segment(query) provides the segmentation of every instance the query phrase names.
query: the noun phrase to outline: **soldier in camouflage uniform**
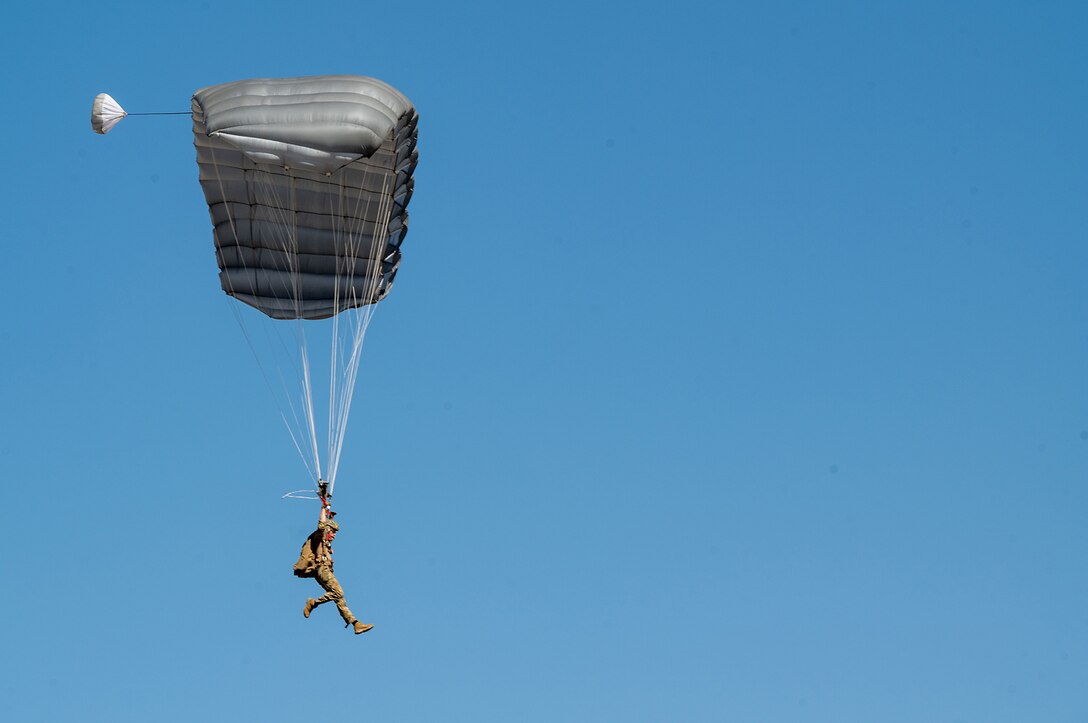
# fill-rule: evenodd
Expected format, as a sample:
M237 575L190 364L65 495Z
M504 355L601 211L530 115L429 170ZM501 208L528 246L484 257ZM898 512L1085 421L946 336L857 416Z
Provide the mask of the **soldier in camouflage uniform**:
M333 572L332 543L340 527L331 517L336 514L328 510L328 520L324 513L316 531L308 537L302 548L299 560L295 567L295 574L300 577L314 577L318 583L325 590L325 594L316 599L308 598L304 606L303 615L308 618L313 609L327 602L335 602L339 612L346 624L353 626L355 634L360 634L372 629L374 625L361 623L354 616L344 600L344 593Z

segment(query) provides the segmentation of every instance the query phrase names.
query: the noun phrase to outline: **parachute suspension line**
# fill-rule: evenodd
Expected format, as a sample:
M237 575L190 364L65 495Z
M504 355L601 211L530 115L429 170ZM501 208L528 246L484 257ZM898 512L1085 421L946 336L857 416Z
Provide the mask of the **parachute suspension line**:
M292 438L308 469L316 480L321 478L321 461L318 449L307 338L302 320L303 304L298 259L299 251L296 204L296 179L288 174L274 174L263 169L253 171L256 182L250 186L259 197L255 200L274 214L273 222L266 227L271 229L272 241L278 245L283 256L287 278L280 281L278 286L270 289L275 298L292 304L295 313L294 344L289 346L282 336L278 338L284 356L290 360L301 388L299 401L303 412L301 421L295 411L295 394L288 390L287 382L283 381L284 395L290 405L300 436L307 438L308 457L303 453L292 429ZM287 199L282 198L274 182L277 177L287 179L289 191ZM271 325L267 325L271 337Z
M335 210L330 208L331 216L335 219L333 226L336 263L334 278L334 314L332 318L333 329L330 340L328 423L327 449L328 481L334 487L336 470L335 453L336 420L338 412L336 403L338 382L340 378L339 368L342 349L340 342L340 317L342 309L341 298L342 264L347 272L347 288L353 288L353 278L357 257L353 243L353 222L354 213L349 213L345 203L344 173L340 173L338 179L338 192ZM330 207L334 202L330 197Z
M235 223L226 194L225 188L222 181L219 164L216 158L214 145L211 148L212 164L216 172L217 181L222 199L223 207L226 212L231 231L236 244L238 243L238 235ZM243 267L245 264L244 257L240 256L243 262ZM231 291L233 294L233 285Z
M383 258L378 252L379 248L383 249L388 232L388 223L391 207L387 193L388 189L388 177L383 175L382 193L377 216L378 223L372 235L373 243L370 256L374 257L374 264L368 269L369 273L366 289L367 299L376 299L378 284L383 275ZM365 306L357 317L353 338L354 346L348 373L349 381L344 390L345 395L342 401L344 416L340 428L346 428L346 414L350 407L361 358L360 353L370 321L377 312L378 305L376 302ZM340 443L342 444L343 436L341 432Z
M345 413L342 402L344 390L353 384L347 373L356 352L354 345L346 363L341 361L345 357L344 336L339 328L340 314L335 317L337 328L331 340L332 349L330 355L332 363L329 405L329 435L328 439L329 481L333 488L342 444L341 440L345 426L341 421ZM347 313L355 318L368 307L365 299L361 310L355 289L355 269L361 255L360 250L365 232L366 213L360 214L360 208L366 187L366 163L360 182L362 192L355 199L354 207L349 209L345 203L344 176L340 178L338 199L339 217L344 219L343 238L346 253L344 262L350 262L350 268L346 269L347 278L346 289L351 295L350 300L345 293L345 309L352 309ZM338 268L336 277L338 292L341 275ZM337 292L336 307L341 310L339 294ZM368 258L367 273L370 273L371 265ZM337 385L342 379L343 384L338 390Z
M340 416L339 403L340 393L338 386L343 376L341 362L344 352L340 313L356 314L357 310L350 307L349 293L354 296L354 282L355 268L359 260L358 248L360 238L358 204L366 188L365 170L360 184L362 188L354 208L349 208L345 201L345 173L340 173L338 177L338 191L334 209L334 202L330 196L330 213L336 220L334 227L336 254L336 264L334 278L334 303L333 330L330 340L330 376L328 414L328 480L334 488L335 480L338 421Z
M284 328L278 324L260 325L270 337L277 336L285 356L292 360L301 389L292 394L282 374L278 377L290 410L290 419L281 404L280 416L304 465L315 480L327 479L330 495L333 489L346 436L348 418L361 364L361 353L367 329L377 309L377 297L384 274L384 259L393 202L389 193L396 168L386 168L374 159L362 160L360 188L347 184L348 176L342 172L336 181L339 193L328 194L335 247L332 330L329 370L329 403L326 469L322 469L315 414L314 385L305 323L300 262L299 216L297 206L301 178L256 166L243 169L256 214L250 223L264 221L261 230L269 252L278 247L283 259L280 266L285 273L278 275L268 293L295 311L293 353L283 335L274 333ZM230 306L270 391L274 386L245 323L239 305ZM219 167L212 148L213 160L230 230L237 244L238 231L231 206L227 202ZM380 195L370 188L375 175L381 176ZM247 257L240 251L239 260L244 272L249 272ZM365 276L356 277L361 262Z
M317 501L321 501L321 498L316 495L313 489L303 489L301 490L296 490L288 492L281 496L281 499L296 499Z
M321 462L318 449L313 400L312 384L310 370L308 348L301 320L296 320L295 324L298 330L299 340L299 352L301 360L303 374L302 391L305 404L306 418L308 426L310 448L317 471L317 480L322 478Z
M267 370L257 350L245 321L239 304L229 302L228 304L265 383L274 401L278 398ZM295 427L290 423L281 408L280 416L291 438L292 442L309 473L317 480L320 476L319 470L313 466L302 450L295 429L301 429L296 411L288 393L287 396L290 410L295 422ZM215 156L215 146L210 148L212 156L212 165L216 173L216 178L223 201L223 206L235 243L238 244L238 235L233 213L227 200L218 162ZM239 259L244 270L248 271L248 266L244 254L239 253ZM286 386L281 373L280 384L286 393ZM232 297L234 290L227 276L228 281ZM243 172L253 173L258 171L251 170Z
M284 215L290 214L290 225L285 225L289 230L294 262L291 275L294 282L293 296L295 301L296 319L295 324L298 337L298 347L300 352L304 378L303 391L306 407L306 417L309 427L310 445L318 475L318 481L322 478L321 462L318 449L308 349L305 332L302 320L303 312L302 283L299 262L299 257L297 195L296 191L297 178L289 175L290 205Z
M289 275L293 276L294 260L291 251L291 232L279 233L280 229L287 228L287 220L283 205L276 192L270 174L262 169L256 167L242 171L254 182L246 184L255 194L254 201L261 207L269 209L280 223L267 224L265 228L271 228L275 235L274 241L278 241L288 266ZM303 451L298 438L307 427L300 422L294 399L294 394L289 391L287 382L280 373L279 378L282 396L286 400L294 422L293 427L281 407L280 415L291 437L293 443L304 465L315 479L319 477L320 473L316 456L312 459L307 457ZM244 323L238 305L231 304L232 309L241 326L260 369L275 400L281 398L274 391L259 354L254 346ZM257 325L264 328L271 347L273 335L271 325ZM285 351L285 355L297 369L296 355ZM286 351L287 345L281 336L276 335L280 346ZM243 266L247 271L244 254L240 254ZM273 294L277 298L281 298L273 288Z
M382 167L382 189L379 202L377 220L370 233L371 245L368 255L372 262L367 267L365 282L366 303L354 310L355 316L352 332L352 349L343 372L344 383L338 397L338 412L336 425L330 430L329 483L330 494L334 487L336 475L346 433L347 424L361 359L361 352L366 332L378 306L376 295L383 272L385 242L388 237L388 226L392 205L389 195L389 173ZM368 217L372 199L368 196L366 211L362 218ZM363 233L359 232L356 248L361 244ZM365 227L365 221L360 220L360 228Z
M360 182L361 188L353 208L349 208L345 201L344 173L339 176L339 192L336 199L337 209L330 209L331 215L338 220L335 229L337 252L337 264L334 282L334 331L330 340L330 386L329 391L328 480L330 488L334 488L340 453L344 426L340 421L346 412L342 407L343 390L337 387L342 379L345 387L352 383L344 370L350 365L351 357L344 367L341 361L345 355L344 336L340 328L342 311L354 316L360 314L359 299L355 296L355 270L360 256L359 251L365 231L365 214L360 215L359 210L366 191L366 170ZM344 256L340 256L340 246L344 248ZM345 274L347 283L340 284ZM341 287L346 293L341 297ZM330 197L330 207L334 204Z
M326 440L327 446L328 473L332 480L333 468L333 438L334 420L336 412L335 399L338 377L338 354L341 350L340 339L341 285L342 276L341 265L351 265L348 277L349 288L354 274L355 257L350 246L351 233L344 202L344 183L345 173L338 174L338 194L335 203L330 194L329 200L335 258L334 275L332 330L330 341L329 368L329 397L327 413L327 421L329 433Z

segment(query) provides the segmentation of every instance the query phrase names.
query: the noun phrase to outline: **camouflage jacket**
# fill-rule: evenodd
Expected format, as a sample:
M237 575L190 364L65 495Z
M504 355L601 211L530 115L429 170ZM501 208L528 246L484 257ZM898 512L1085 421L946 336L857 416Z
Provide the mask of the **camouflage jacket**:
M326 522L321 522L316 530L308 536L301 549L299 558L294 567L294 574L299 577L313 577L318 567L326 565L332 570L333 564L333 549L327 536L331 529L330 525Z

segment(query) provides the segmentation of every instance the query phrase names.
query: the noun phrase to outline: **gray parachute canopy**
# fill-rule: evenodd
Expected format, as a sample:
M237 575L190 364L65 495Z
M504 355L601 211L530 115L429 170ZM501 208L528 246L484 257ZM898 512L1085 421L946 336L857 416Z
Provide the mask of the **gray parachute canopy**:
M200 181L209 207L222 288L228 294L276 319L319 319L382 300L390 290L399 265L418 155L416 148L418 114L406 97L383 81L360 76L337 75L294 78L245 80L199 89L192 98L193 131Z

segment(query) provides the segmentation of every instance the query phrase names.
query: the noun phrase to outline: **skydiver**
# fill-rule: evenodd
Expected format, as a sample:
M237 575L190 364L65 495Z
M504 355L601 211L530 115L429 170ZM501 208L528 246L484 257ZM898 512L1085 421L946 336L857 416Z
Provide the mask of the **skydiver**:
M347 626L353 626L355 634L361 634L373 628L373 624L365 624L357 620L347 606L342 588L333 573L332 543L339 529L338 523L333 519L335 513L324 503L317 528L303 544L299 559L294 568L294 574L299 577L314 577L320 586L325 590L325 594L316 599L308 598L303 609L303 616L308 619L313 609L327 602L335 602L341 616Z

